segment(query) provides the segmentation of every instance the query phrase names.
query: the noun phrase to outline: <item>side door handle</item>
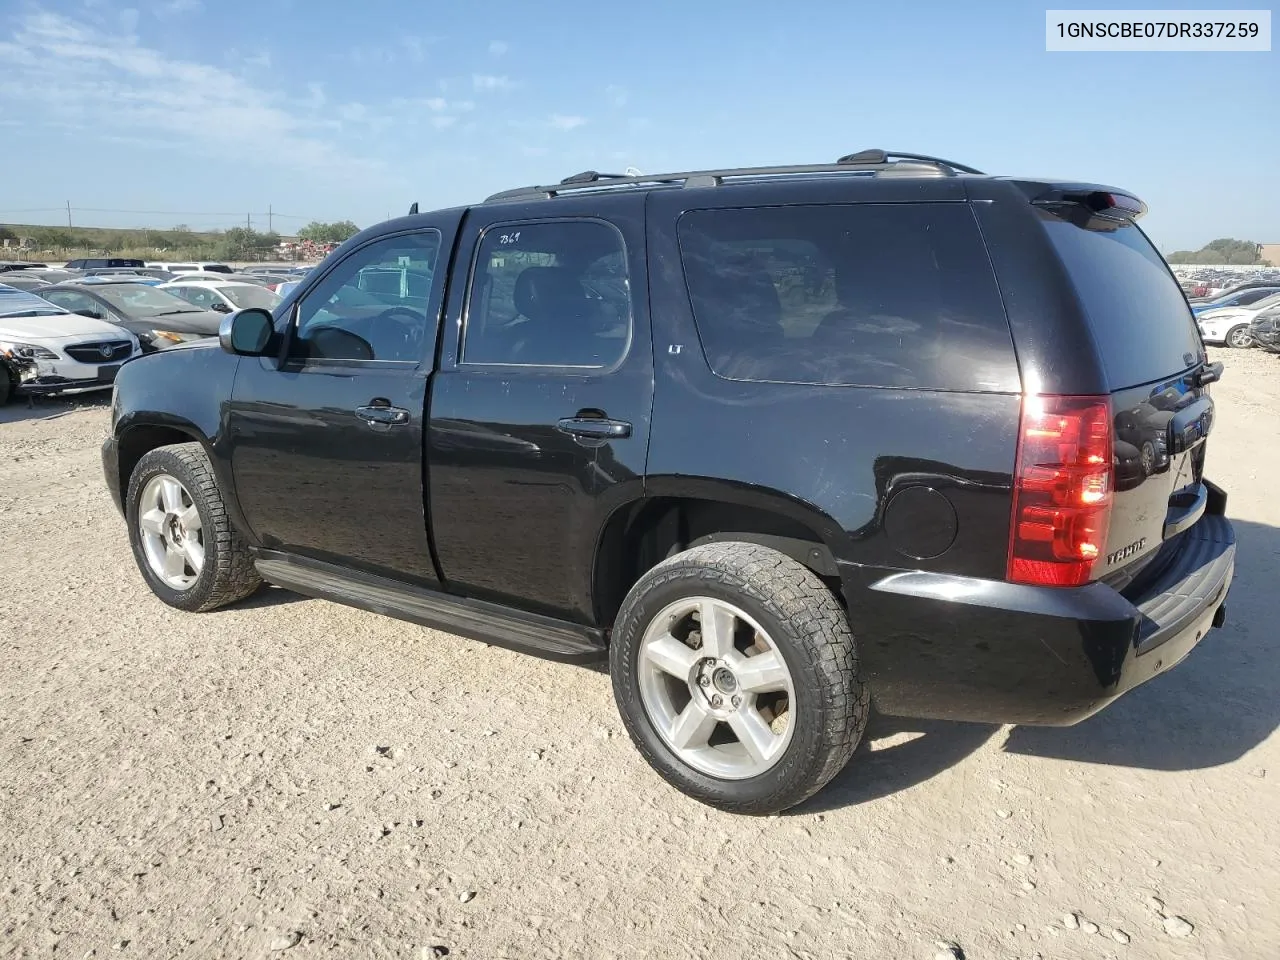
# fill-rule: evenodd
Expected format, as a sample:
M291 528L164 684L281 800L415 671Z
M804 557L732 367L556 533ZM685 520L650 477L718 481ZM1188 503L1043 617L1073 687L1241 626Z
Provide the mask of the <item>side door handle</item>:
M595 417L569 417L558 420L556 429L587 445L598 446L610 440L627 438L631 436L632 426L629 422Z
M409 422L410 415L408 410L390 405L389 401L378 397L367 405L360 406L355 409L356 416L367 423L372 429L387 429L395 425L405 424Z

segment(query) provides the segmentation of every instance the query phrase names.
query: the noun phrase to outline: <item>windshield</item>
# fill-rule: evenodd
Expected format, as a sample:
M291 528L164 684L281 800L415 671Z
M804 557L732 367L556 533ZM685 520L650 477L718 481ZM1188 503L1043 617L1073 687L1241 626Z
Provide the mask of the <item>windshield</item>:
M281 298L277 295L264 287L248 284L221 287L220 292L236 306L242 308L255 307L270 310L280 303Z
M94 290L97 295L130 318L145 318L176 313L198 312L198 308L177 297L144 284L129 284L95 285Z
M1252 309L1260 311L1268 309L1273 307L1280 306L1280 292L1274 292L1262 299L1257 301L1250 305Z

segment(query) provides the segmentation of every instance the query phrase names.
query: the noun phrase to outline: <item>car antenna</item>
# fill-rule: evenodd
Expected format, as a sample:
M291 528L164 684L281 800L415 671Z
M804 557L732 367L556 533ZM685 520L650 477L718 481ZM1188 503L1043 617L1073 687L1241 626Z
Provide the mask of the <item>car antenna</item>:
M409 210L409 215L414 215L418 214L419 210L419 204L415 201L411 206Z

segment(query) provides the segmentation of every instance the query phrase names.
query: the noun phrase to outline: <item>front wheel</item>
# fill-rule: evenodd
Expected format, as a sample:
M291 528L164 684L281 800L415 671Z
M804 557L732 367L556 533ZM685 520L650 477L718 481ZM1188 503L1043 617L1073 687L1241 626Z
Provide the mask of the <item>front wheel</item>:
M1226 345L1232 348L1246 348L1253 345L1253 339L1250 333L1248 325L1239 325L1230 329L1225 338Z
M126 511L130 540L136 562L153 593L168 605L190 612L206 612L251 595L262 584L245 544L230 522L206 452L197 442L160 447L145 454L134 469L128 486Z
M751 543L719 542L696 547L668 559L643 575L627 596L615 625L610 654L614 692L624 724L643 757L673 786L700 801L732 812L766 814L789 808L814 794L845 766L862 736L869 709L869 694L862 680L847 617L831 591L813 572L783 554Z

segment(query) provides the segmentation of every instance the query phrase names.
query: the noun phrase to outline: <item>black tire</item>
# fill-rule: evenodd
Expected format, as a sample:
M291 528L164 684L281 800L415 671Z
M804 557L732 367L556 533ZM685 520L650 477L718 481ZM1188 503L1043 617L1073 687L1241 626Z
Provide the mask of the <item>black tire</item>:
M864 732L869 710L869 691L862 680L853 637L845 612L828 587L810 570L785 555L758 545L739 542L715 542L689 549L666 560L644 574L627 595L616 621L610 648L611 677L620 715L635 745L651 766L675 788L704 803L731 812L757 815L775 813L802 802L826 785L848 763ZM754 619L770 638L789 669L795 692L790 721L793 726L789 745L771 768L749 779L723 779L706 774L681 760L657 731L641 699L638 663L642 639L652 619L673 603L692 596L706 596L733 604Z
M1239 349L1253 346L1253 342L1252 338L1249 334L1249 326L1246 324L1242 324L1230 329L1224 337L1224 345L1229 348L1235 348ZM1242 342L1236 343L1232 340L1243 331L1246 339Z
M0 407L5 406L10 400L16 391L7 369L0 363Z
M246 545L231 523L207 454L198 442L157 447L141 458L130 476L126 500L126 513L130 542L136 563L154 594L168 605L189 612L206 612L240 600L254 593L262 584ZM178 480L187 490L199 514L204 537L205 561L199 576L187 589L177 590L164 583L151 568L143 549L138 523L139 501L146 483L159 474L167 474Z

